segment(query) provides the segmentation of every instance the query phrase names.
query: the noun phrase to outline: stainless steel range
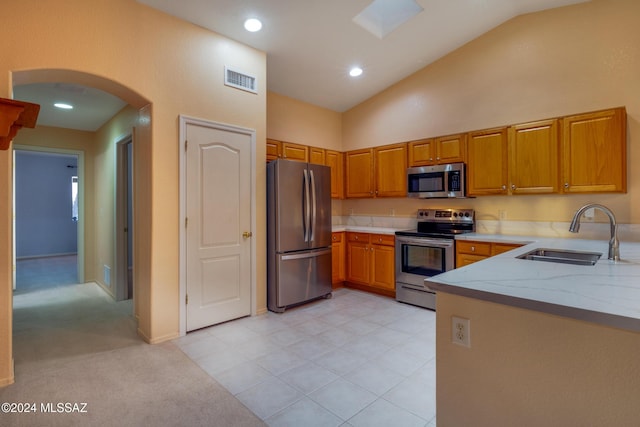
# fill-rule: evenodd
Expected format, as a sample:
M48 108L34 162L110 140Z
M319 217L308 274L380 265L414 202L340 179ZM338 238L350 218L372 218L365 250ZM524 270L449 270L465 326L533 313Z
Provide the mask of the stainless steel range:
M427 289L424 285L424 279L455 268L455 236L459 234L474 232L475 228L474 209L419 209L417 215L417 230L399 231L395 233L395 241L396 297L398 301L435 310L435 293Z

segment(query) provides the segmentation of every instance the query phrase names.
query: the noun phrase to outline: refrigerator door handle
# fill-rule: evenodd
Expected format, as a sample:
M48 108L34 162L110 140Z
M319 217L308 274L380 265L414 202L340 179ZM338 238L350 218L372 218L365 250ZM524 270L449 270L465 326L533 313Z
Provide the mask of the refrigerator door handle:
M310 258L318 257L324 255L331 254L331 249L324 249L317 251L309 251L301 253L293 254L282 255L281 258L283 260L290 260Z
M316 190L315 179L313 170L310 170L310 185L311 191L312 211L310 224L311 226L310 241L314 242L315 238L316 214Z
M310 214L309 183L309 179L308 170L304 168L303 173L304 178L303 183L303 196L304 200L303 215L303 225L304 241L309 243L310 239Z

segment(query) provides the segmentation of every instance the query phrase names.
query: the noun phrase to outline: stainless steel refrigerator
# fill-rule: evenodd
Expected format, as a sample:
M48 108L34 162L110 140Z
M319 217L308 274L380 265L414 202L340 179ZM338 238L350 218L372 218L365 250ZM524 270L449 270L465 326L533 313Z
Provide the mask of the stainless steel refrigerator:
M332 290L331 249L331 181L330 168L326 166L279 159L267 164L267 300L268 310L282 313L286 308L321 297L330 298Z

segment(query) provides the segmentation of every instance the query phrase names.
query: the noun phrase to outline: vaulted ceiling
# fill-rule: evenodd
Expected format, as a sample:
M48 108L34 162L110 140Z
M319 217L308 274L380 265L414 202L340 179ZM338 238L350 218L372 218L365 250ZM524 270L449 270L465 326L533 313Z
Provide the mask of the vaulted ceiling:
M504 22L518 15L583 2L587 0L262 0L136 0L142 3L266 52L267 56L267 90L339 112L347 110ZM95 130L125 105L120 99L95 89L66 84L40 84L14 87L14 98L40 104L42 109L37 124L85 130ZM388 8L401 3L419 10L385 35L381 32L390 19L401 13ZM51 105L60 98L82 102L83 107L70 111L58 111ZM244 20L251 17L260 19L264 25L260 32L250 33L243 28ZM353 19L374 2L380 7L377 14L369 15L367 27L361 19ZM348 75L352 66L362 67L363 75L354 78ZM259 87L264 87L265 82L259 82Z

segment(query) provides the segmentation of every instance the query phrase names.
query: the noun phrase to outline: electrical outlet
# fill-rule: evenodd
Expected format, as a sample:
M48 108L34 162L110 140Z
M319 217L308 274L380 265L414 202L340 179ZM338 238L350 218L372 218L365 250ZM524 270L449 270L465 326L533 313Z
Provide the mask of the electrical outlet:
M452 342L455 344L461 345L466 347L470 347L470 320L454 316L452 316Z
M506 220L507 218L507 214L506 210L499 210L498 213L499 219L502 220Z

